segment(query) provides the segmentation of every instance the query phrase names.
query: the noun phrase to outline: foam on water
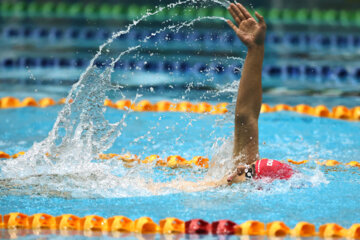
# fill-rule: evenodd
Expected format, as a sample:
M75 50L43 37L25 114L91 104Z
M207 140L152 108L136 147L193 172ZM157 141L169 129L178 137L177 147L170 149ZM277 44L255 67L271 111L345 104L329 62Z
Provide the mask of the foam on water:
M190 28L195 24L203 20L212 21L226 21L219 17L200 17L193 20L179 23L170 19L162 23L161 27L119 54L110 51L115 39L129 32L140 23L166 9L173 8L183 5L194 5L199 4L203 7L207 7L207 3L228 7L229 1L214 0L205 2L201 0L187 0L169 4L165 7L160 7L153 11L146 14L127 26L125 30L113 34L111 38L102 44L86 70L81 76L78 82L74 84L67 98L67 102L59 114L52 129L44 140L33 145L24 156L1 163L1 177L0 182L1 194L55 196L75 198L143 196L172 193L181 191L174 185L186 185L185 177L180 176L167 185L158 184L153 182L154 166L135 166L131 169L127 169L118 161L99 162L94 160L102 153L109 149L117 138L122 134L122 129L126 124L127 113L117 122L111 123L103 116L106 110L103 104L109 91L121 92L122 86L112 81L113 69L116 63L125 56L138 58L143 46L149 43L150 38L166 31L176 32ZM219 179L229 172L235 166L232 157L232 139L221 139L214 140L212 164L205 179L210 180ZM247 183L222 190L227 192L250 191L254 187ZM235 101L238 83L234 83L227 86L222 86L220 92L230 92L234 94ZM97 59L105 57L109 65L104 68L98 68L94 64ZM190 177L195 181L204 176L195 170L189 170ZM314 172L313 183L324 182L320 172ZM239 58L230 56L226 61L230 62L235 60L239 61ZM205 74L211 82L213 77L210 71ZM230 115L222 121L229 122L233 121ZM193 116L188 115L189 121L188 126L191 125ZM286 191L289 185L284 185L280 188ZM160 186L154 190L149 189L149 186ZM216 56L209 59L208 62L216 61Z

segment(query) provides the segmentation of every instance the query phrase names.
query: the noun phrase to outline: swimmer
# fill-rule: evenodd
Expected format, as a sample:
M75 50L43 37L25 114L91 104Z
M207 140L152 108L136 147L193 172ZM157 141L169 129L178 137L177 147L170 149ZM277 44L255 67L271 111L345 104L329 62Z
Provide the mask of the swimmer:
M259 13L255 12L257 20L253 17L241 3L231 3L228 9L236 24L234 24L231 20L227 20L228 25L232 28L238 37L248 49L241 76L235 110L235 124L234 139L233 158L235 161L233 173L217 181L207 181L193 182L185 181L180 183L175 181L154 186L154 190L160 187L169 187L184 191L200 191L216 187L223 186L246 181L248 179L266 179L269 181L276 179L289 179L294 173L290 165L274 160L264 159L260 159L258 141L258 120L260 112L262 100L262 66L264 58L264 46L266 31L266 24L263 17Z
M266 24L263 17L259 13L255 12L256 17L259 21L256 21L242 4L238 3L232 3L228 9L236 23L236 25L230 20L226 21L234 31L238 37L248 49L239 86L235 112L235 121L234 142L233 157L235 160L236 171L225 179L228 184L241 182L251 178L256 179L261 179L265 178L272 179L289 179L294 173L289 165L275 160L264 159L260 159L259 153L258 136L258 120L260 112L262 100L262 66L264 58L264 46L266 31Z

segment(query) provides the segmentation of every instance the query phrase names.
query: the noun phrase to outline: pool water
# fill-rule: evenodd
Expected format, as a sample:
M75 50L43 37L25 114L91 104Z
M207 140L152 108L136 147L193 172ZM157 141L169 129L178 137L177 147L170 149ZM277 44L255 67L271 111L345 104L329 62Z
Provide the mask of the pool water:
M201 169L162 169L149 165L142 165L126 168L120 160L110 160L103 162L93 161L94 167L98 164L104 172L93 175L80 171L76 174L68 176L65 169L55 176L47 175L39 178L13 181L14 186L2 186L0 192L0 215L12 212L22 212L29 215L41 212L56 215L70 213L80 216L95 214L105 217L124 215L132 219L149 215L155 222L169 216L185 220L196 218L202 218L208 221L215 221L221 219L230 219L238 223L251 219L267 222L281 220L291 227L300 221L308 221L318 226L328 222L335 222L347 227L359 221L360 206L358 202L360 174L360 169L346 166L330 167L319 166L314 162L330 159L335 159L343 163L360 160L360 123L354 122L312 117L291 112L263 113L259 121L260 153L262 157L286 161L286 159L300 160L309 159L307 164L294 167L300 174L289 181L276 181L270 184L252 182L195 193L186 193L173 190L164 190L155 195L151 193L143 182L169 181L175 179L180 182L186 180L197 181L206 175L208 171ZM233 109L226 115L213 115L176 113L134 112L127 115L126 124L121 133L107 153L136 153L142 159L151 154L158 154L164 158L170 155L180 155L190 160L194 156L206 156L213 160L220 157L228 158L231 153L231 142L233 131ZM52 127L61 106L43 109L37 108L26 108L1 110L0 127L1 134L0 145L1 150L13 154L30 148L34 142L38 142L45 138ZM111 122L119 121L125 112L107 108L105 116ZM210 169L213 175L218 170ZM7 160L2 160L1 167Z
M67 96L75 101L71 104L46 108L0 109L0 150L12 154L26 150L26 155L16 159L0 160L0 213L21 212L26 214L45 213L55 216L70 213L81 217L94 214L107 218L118 214L134 219L147 215L156 222L167 217L174 217L184 220L199 218L211 222L225 218L240 223L253 219L266 223L277 220L285 222L292 229L299 221L307 221L317 226L334 221L346 228L359 221L360 168L344 165L351 161L360 161L360 122L320 118L290 112L262 113L259 120L259 140L261 157L280 160L309 160L307 164L293 166L297 173L288 181L279 180L269 183L254 181L192 193L165 186L154 191L150 188L159 183L174 182L181 186L186 181L216 180L227 174L232 163L232 150L235 100L245 49L238 40L223 46L225 19L210 15L178 22L176 13L155 27L150 20L163 10L156 8L124 26L118 27L114 33L96 50L58 50L52 56L55 60L47 62L48 54L40 51L20 58L13 56L13 49L9 47L2 62L1 74L11 85L0 84L0 97L11 95L20 98L31 96L36 98L51 97L57 100ZM351 108L360 105L358 93L359 69L351 57L342 57L343 52L337 49L320 48L309 52L307 48L288 52L286 48L269 45L263 71L264 102L272 105L283 103L292 105L303 104L316 105L323 104L330 108L341 104ZM104 98L140 100L147 99L154 103L161 100L176 102L184 101L217 103L229 102L229 113L221 115L169 112L127 112L103 107ZM138 155L142 159L155 153L164 159L171 155L179 155L189 160L196 155L210 158L210 169L197 168L173 169L147 164L125 164L117 159L100 160L96 157L102 152L122 154L129 153ZM194 1L186 0L167 5L168 11L179 5L208 7L212 5L227 6L227 1ZM222 38L222 41L204 41L198 34L212 24L223 36L217 35L214 39ZM334 167L320 166L317 162L334 159L344 164ZM185 37L188 41L177 37L170 41L167 37L168 33ZM277 37L269 32L267 42L276 42ZM328 53L337 56L337 50L341 57L328 59ZM327 32L319 31L325 40ZM81 40L81 47L89 43ZM79 81L70 88L75 79Z

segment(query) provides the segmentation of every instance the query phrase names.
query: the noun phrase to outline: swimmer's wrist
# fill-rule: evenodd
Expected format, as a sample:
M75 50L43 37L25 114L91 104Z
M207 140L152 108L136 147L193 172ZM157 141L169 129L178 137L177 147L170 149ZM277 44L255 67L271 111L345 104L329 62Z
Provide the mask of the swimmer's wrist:
M264 44L259 45L253 44L255 45L248 46L248 53L263 53L265 49L265 48Z

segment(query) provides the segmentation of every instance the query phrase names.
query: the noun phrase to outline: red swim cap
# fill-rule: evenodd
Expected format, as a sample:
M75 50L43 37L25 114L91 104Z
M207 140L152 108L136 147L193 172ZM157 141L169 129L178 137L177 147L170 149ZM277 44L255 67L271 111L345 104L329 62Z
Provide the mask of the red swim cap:
M264 159L262 159L255 162L255 170L256 176L255 174L255 179L270 178L271 180L278 179L289 179L294 173L294 172L290 165L274 160Z

